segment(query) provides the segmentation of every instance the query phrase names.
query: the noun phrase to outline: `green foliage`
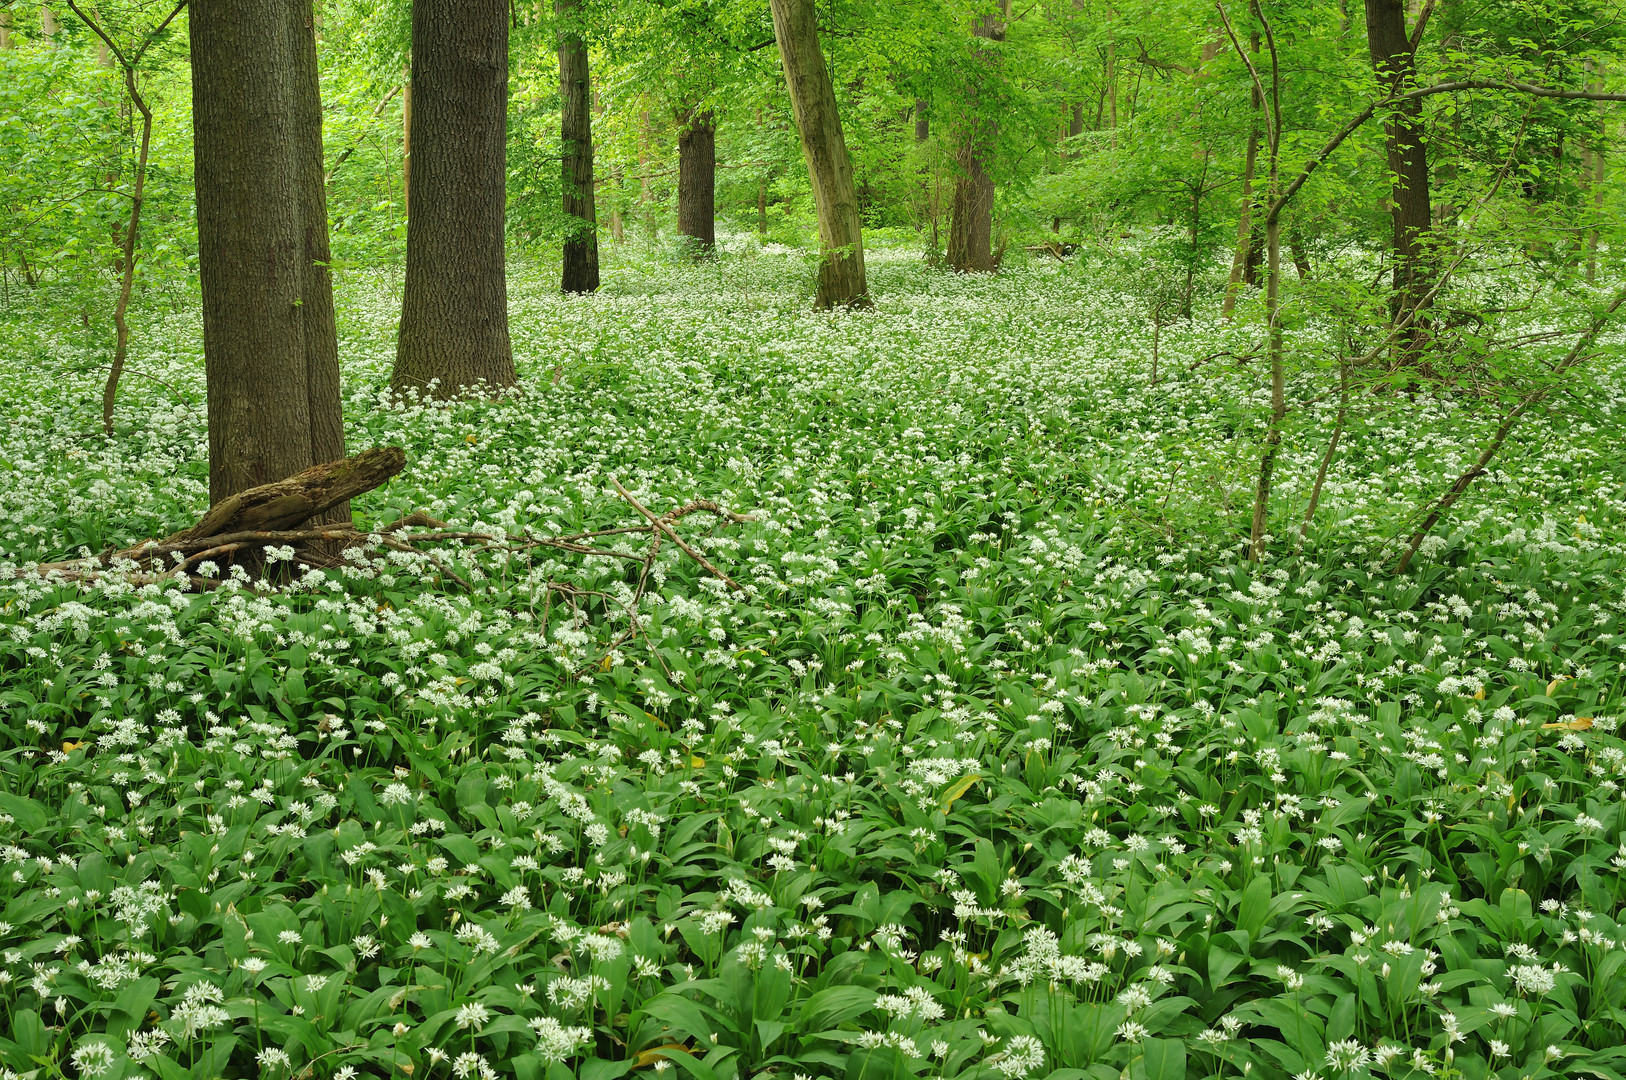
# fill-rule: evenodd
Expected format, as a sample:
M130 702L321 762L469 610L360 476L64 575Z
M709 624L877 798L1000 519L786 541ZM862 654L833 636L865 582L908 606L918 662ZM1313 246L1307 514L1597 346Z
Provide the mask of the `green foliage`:
M354 508L364 523L422 508L461 527L545 533L626 526L634 517L604 479L615 473L655 509L709 495L756 520L683 533L748 588L736 597L677 552L664 550L640 613L647 636L618 644L631 584L621 565L447 548L440 557L475 587L464 594L429 561L372 549L268 590L11 581L0 609L0 990L0 1066L22 1075L458 1075L741 1078L775 1071L813 1076L1082 1077L1611 1075L1620 1068L1621 622L1626 510L1613 431L1626 408L1615 358L1598 375L1591 420L1545 415L1415 577L1397 580L1365 564L1425 489L1460 469L1471 401L1368 395L1358 404L1306 554L1260 570L1235 562L1259 426L1213 349L1241 347L1250 330L1207 320L1164 328L1165 382L1147 387L1144 309L1101 284L1108 267L1043 262L974 284L923 268L909 248L872 249L874 313L807 313L801 257L726 257L700 268L610 256L601 296L559 299L546 266L512 282L520 393L505 402L381 405L397 301L386 273L339 272L350 445L405 444L408 470ZM130 386L117 434L103 438L82 345L56 332L71 294L49 285L15 299L0 327L7 416L0 526L7 566L160 533L191 520L206 499L199 329L194 317L137 307L145 381ZM1333 419L1327 404L1305 409L1283 446L1284 526L1293 520ZM1302 345L1335 343L1339 321L1303 318ZM546 599L547 580L586 589L576 610ZM1307 369L1295 389L1324 393L1329 379Z

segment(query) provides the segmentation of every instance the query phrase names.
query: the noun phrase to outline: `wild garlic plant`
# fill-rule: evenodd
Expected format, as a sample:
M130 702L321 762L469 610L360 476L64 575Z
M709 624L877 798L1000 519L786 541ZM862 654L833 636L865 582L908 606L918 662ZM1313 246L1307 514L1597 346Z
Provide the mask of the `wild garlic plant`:
M517 276L513 325L524 387L501 402L399 403L384 398L398 299L383 276L339 275L350 445L404 444L407 471L354 508L364 524L420 509L462 527L548 535L628 524L607 476L660 503L712 497L757 519L695 540L747 590L741 595L663 551L629 637L616 603L550 604L550 580L632 602L622 565L467 550L442 555L473 589L459 590L413 556L359 546L334 570L292 566L285 586L65 585L7 572L0 589L0 1069L4 1076L537 1077L1037 1078L1610 1076L1626 1067L1622 695L1626 485L1612 431L1626 407L1618 366L1601 373L1588 417L1540 416L1409 577L1390 577L1379 551L1423 494L1465 466L1463 400L1374 398L1359 409L1303 555L1255 568L1238 561L1262 413L1225 373L1196 363L1241 332L1212 321L1162 328L1165 380L1148 387L1135 308L1077 267L1037 265L988 280L951 279L884 248L870 254L875 312L805 313L795 257L759 253L750 278L621 262L592 300L558 300L541 270ZM5 312L0 557L8 570L161 532L193 518L206 496L199 332L188 317L139 309L142 381L128 383L115 436L99 434L94 357L39 295ZM1333 417L1317 406L1284 436L1277 496L1301 507Z

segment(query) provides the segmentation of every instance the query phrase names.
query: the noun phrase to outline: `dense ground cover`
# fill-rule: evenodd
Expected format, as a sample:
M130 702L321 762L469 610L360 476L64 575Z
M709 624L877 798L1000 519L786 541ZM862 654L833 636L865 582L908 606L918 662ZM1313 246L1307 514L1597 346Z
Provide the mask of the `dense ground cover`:
M0 1059L6 1075L617 1076L1043 1077L1616 1075L1626 1066L1620 786L1626 484L1616 438L1626 397L1612 373L1588 392L1587 413L1539 416L1408 578L1387 574L1383 546L1416 503L1466 466L1483 423L1466 400L1363 395L1303 556L1286 554L1337 405L1330 397L1295 421L1280 469L1278 559L1257 571L1238 561L1264 412L1257 370L1197 362L1255 332L1206 322L1163 332L1164 382L1150 386L1145 309L1082 266L1038 265L981 281L938 275L901 250L872 255L875 313L811 315L797 257L732 257L700 270L631 261L591 300L555 298L550 275L516 279L513 323L523 391L503 402L401 407L385 402L399 283L352 270L338 283L351 445L404 444L408 470L355 509L370 524L419 508L461 525L555 534L634 523L611 474L656 509L710 496L757 520L688 536L750 591L742 598L668 548L641 613L648 637L604 652L620 630L613 603L571 611L545 597L549 579L631 597L622 563L447 552L472 595L414 556L374 552L271 592L5 582L0 614ZM114 438L98 431L101 341L38 295L14 296L3 320L0 555L11 567L164 532L192 521L207 497L196 304L148 297Z

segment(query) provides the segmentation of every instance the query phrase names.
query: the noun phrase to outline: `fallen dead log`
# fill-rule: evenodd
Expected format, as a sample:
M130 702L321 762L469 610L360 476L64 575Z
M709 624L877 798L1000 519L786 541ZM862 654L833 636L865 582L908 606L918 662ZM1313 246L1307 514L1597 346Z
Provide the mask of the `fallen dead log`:
M346 524L299 527L332 507L384 484L404 468L404 451L397 446L376 447L344 460L320 464L286 479L247 490L214 504L197 524L162 539L153 539L88 558L40 564L17 571L16 576L39 576L62 582L93 583L106 577L132 585L184 583L188 588L208 590L221 582L199 574L212 562L215 572L237 561L260 569L267 547L294 547L302 561L333 566L346 550L380 547L422 555L441 575L468 591L472 586L423 545L443 542L514 553L543 547L572 554L629 561L641 566L635 598L641 599L663 541L670 540L707 572L738 592L746 591L678 534L673 526L692 513L707 513L729 524L755 520L700 498L656 516L613 477L609 479L617 493L637 511L646 524L549 537L459 531L420 511L365 531ZM651 541L642 555L593 544L604 537L645 534ZM548 584L562 595L578 593L571 586Z
M319 464L285 479L248 489L215 503L196 524L164 539L150 539L129 547L109 549L89 560L79 559L37 565L35 574L60 573L65 580L84 580L116 565L152 574L172 574L183 564L218 555L228 557L246 549L252 542L313 544L355 537L355 530L343 524L320 530L299 531L297 527L334 506L381 486L404 469L405 453L399 446L382 446L340 460Z

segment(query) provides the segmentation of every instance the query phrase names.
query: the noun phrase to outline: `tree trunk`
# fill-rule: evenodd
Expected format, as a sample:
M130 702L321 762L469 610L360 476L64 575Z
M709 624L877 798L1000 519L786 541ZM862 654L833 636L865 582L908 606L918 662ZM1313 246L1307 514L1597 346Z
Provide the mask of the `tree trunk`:
M403 213L410 219L410 179L411 157L412 111L410 68L403 70L402 89L402 185L402 201Z
M212 505L244 490L283 479L330 457L340 407L330 300L320 296L326 276L313 273L312 260L325 258L325 216L306 222L314 212L308 189L321 190L319 107L316 95L310 0L193 0L190 13L195 172L210 447L210 496Z
M832 84L818 40L814 0L770 0L776 39L810 178L819 224L821 257L815 306L822 309L837 306L869 306L857 191Z
M506 130L508 70L508 6L505 0L413 0L412 82L414 90L414 142L410 170L414 211L409 215L404 304L391 388L401 393L411 388L449 399L483 383L487 393L516 383L508 325L505 266Z
M594 292L599 286L599 275L588 51L579 26L581 0L555 0L555 10L559 22L558 51L562 105L561 130L563 148L562 165L563 212L574 221L563 245L561 291L566 294Z
M612 168L611 182L613 187L612 202L610 214L610 230L613 241L618 244L625 242L625 230L622 209L624 198L624 181L621 167L617 165Z
M714 114L709 111L699 112L691 107L679 117L680 130L678 136L679 158L678 207L677 233L692 238L694 258L706 258L712 253L715 243L716 126Z
M1392 221L1395 295L1392 305L1392 318L1397 322L1425 303L1431 287L1427 243L1431 224L1429 175L1420 98L1399 105L1387 124L1388 164L1393 180L1390 210ZM1365 0L1369 51L1382 91L1404 88L1415 80L1414 50L1407 33L1404 0ZM1402 350L1413 355L1423 336L1422 320L1415 316L1401 334Z
M9 8L0 9L0 49L8 49L12 47L12 16Z
M913 112L914 124L914 141L920 160L918 168L919 178L919 196L920 216L916 222L917 232L921 231L926 219L931 216L930 171L924 148L930 139L930 122L927 99L916 99ZM935 248L935 228L934 230L934 250Z
M987 172L985 163L997 140L997 123L992 116L980 115L979 93L974 84L969 92L968 117L956 156L960 171L954 190L947 254L948 264L958 272L993 272L997 268L992 246L992 218L995 189L993 179ZM1005 20L1009 12L1009 0L1001 0L999 13L983 16L973 29L974 36L993 41L1004 41ZM996 58L984 50L974 50L981 67L992 68Z
M320 94L315 15L312 0L299 0L291 5L292 62L289 68L294 84L295 136L299 170L296 179L303 222L303 282L299 301L304 323L306 382L311 430L311 462L320 464L345 457L341 377L337 346L326 194L322 104ZM338 502L309 519L315 525L352 522L349 501Z
M54 39L60 28L58 21L48 3L42 2L40 6L41 31L43 36Z
M113 418L117 391L128 354L129 330L127 315L129 301L132 294L136 252L153 124L152 114L138 90L134 69L125 67L126 85L132 102L142 117L141 135L131 196L130 217L122 230L119 269L121 277L119 294L115 303L114 316L116 337L114 355L103 396L103 427L106 434L111 435L114 429Z
M651 241L656 238L656 227L653 204L650 195L649 158L649 147L652 130L652 117L650 112L646 110L642 114L640 129L639 152L639 167L640 189L639 201L647 237Z
M1243 173L1241 179L1241 207L1231 269L1221 308L1222 317L1229 318L1233 312L1237 296L1244 284L1255 284L1256 249L1255 202L1254 182L1257 170L1257 158L1262 136L1259 115L1264 103L1256 86L1251 92L1251 103L1253 118L1246 147ZM1250 50L1257 56L1261 43L1258 32L1251 35Z

